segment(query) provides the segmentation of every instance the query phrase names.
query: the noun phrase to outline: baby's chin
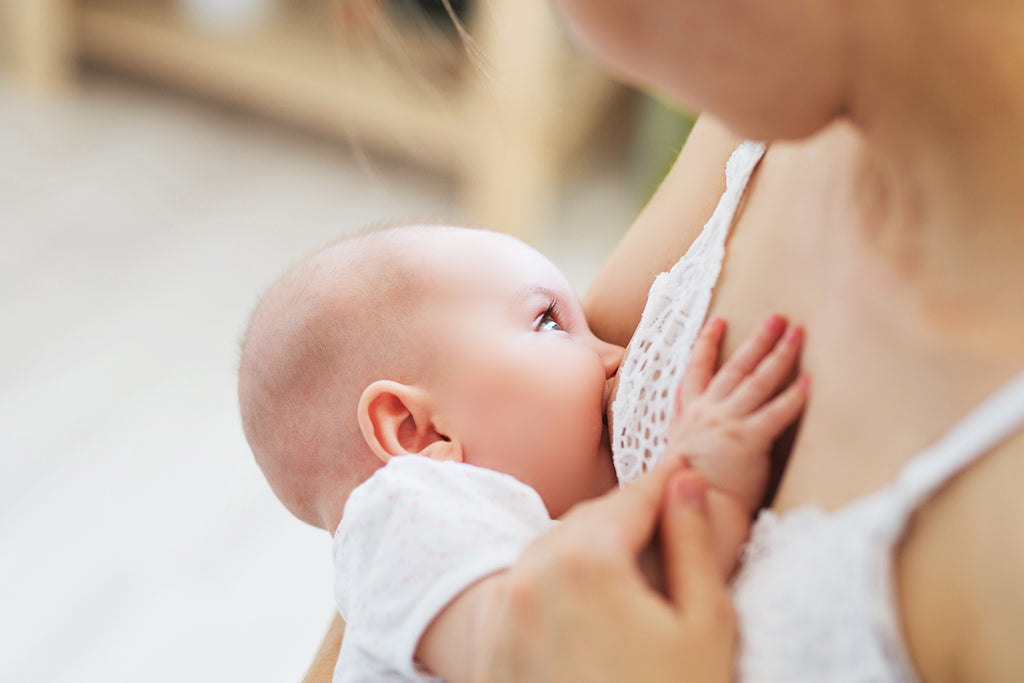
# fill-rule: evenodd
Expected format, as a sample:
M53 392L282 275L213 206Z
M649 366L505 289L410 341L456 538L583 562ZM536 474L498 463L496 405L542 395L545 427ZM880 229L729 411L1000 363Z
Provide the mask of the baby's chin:
M609 401L607 408L603 417L604 431L604 438L607 438L614 431L614 424L612 406L613 401ZM609 438L608 440L610 445L610 440Z
M610 438L610 424L603 424L600 438L599 451L599 456L602 466L606 466L607 470L607 491L617 487L618 483L613 460Z
M604 407L603 423L605 428L603 437L609 444L608 450L611 454L610 441L608 435L614 433L614 413L613 408L617 395L619 380L619 376L617 372L614 377L610 380Z

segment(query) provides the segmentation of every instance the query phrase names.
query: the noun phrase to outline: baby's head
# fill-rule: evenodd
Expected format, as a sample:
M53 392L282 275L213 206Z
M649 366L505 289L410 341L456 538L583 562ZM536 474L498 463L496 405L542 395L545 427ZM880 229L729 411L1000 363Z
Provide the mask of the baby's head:
M239 398L246 436L259 464L277 496L301 520L334 531L350 491L394 456L412 454L467 463L505 472L536 488L554 518L578 501L607 491L615 481L603 418L607 401L606 381L615 373L623 350L596 339L587 326L579 302L563 275L538 252L510 236L481 230L435 226L406 226L378 231L337 242L300 263L274 284L255 310L243 347L239 378Z

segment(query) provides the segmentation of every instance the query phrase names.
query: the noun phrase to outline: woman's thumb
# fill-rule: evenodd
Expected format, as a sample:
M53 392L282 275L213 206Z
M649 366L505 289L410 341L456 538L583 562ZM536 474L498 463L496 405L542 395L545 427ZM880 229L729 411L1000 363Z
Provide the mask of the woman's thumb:
M665 566L665 576L669 597L678 609L693 617L697 613L717 610L725 593L725 584L716 560L710 523L707 514L707 497L706 484L700 475L689 470L675 472L667 481L661 524L661 542Z

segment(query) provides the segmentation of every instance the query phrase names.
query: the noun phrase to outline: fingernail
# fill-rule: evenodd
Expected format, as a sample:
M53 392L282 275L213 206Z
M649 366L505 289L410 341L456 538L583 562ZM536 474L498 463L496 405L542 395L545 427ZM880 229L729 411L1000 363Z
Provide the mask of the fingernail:
M690 468L689 458L677 452L673 453L665 453L658 465L659 468L664 468L667 470L674 470L678 469L689 470Z
M785 319L781 316L777 314L772 314L766 318L764 325L767 330L774 331L779 331L785 324Z
M794 345L798 345L803 342L804 330L801 326L794 326L789 331L787 335L787 343Z
M706 510L706 490L703 482L696 478L690 477L681 477L674 482L673 489L673 494L676 499L703 514Z

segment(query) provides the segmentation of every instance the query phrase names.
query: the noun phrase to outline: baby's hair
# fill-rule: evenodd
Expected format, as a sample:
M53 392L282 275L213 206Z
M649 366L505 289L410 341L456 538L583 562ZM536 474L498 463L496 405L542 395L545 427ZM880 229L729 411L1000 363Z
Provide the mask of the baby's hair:
M243 340L239 369L239 403L245 435L257 461L278 498L301 520L323 527L326 517L320 501L340 499L380 464L366 445L355 414L362 388L382 377L411 384L425 372L432 347L419 331L418 292L423 283L422 254L427 239L441 231L459 229L446 226L403 226L371 226L367 231L332 242L289 268L266 292L253 313Z

